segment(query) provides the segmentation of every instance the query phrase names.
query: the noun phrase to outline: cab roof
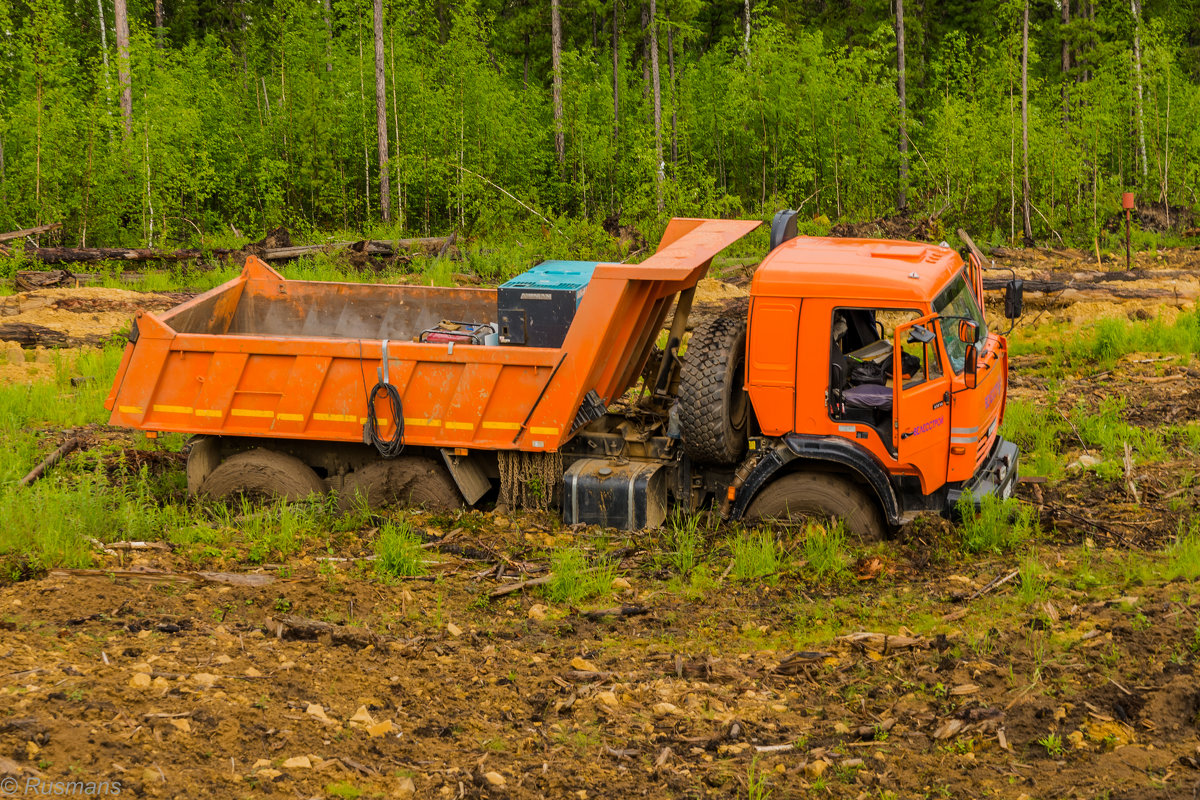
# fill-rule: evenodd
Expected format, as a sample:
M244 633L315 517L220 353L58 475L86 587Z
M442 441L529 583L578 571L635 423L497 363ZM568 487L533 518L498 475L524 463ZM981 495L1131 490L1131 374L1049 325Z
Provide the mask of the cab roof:
M964 266L960 256L949 247L914 242L867 239L798 236L780 244L767 255L756 271L751 286L751 296L821 297L826 298L860 298L886 302L929 303Z

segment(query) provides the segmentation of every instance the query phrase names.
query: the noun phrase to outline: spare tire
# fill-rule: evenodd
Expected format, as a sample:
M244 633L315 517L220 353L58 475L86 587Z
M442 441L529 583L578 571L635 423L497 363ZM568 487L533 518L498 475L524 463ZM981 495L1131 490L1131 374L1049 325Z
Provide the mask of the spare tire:
M716 464L730 464L738 462L746 451L749 415L749 400L744 388L745 377L746 322L743 316L720 316L701 324L693 332L685 355L680 377L679 412L683 447L686 454L695 461Z

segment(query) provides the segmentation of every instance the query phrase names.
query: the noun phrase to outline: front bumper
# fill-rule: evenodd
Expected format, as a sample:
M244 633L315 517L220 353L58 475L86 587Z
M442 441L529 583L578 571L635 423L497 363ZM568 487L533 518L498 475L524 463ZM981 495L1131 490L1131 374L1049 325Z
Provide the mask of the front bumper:
M1013 497L1018 479L1018 470L1019 448L1012 442L998 436L990 456L974 477L967 481L957 488L949 488L947 496L947 505L952 514L962 495L969 492L973 497L976 508L980 505L981 498L987 495L994 495L1003 500Z

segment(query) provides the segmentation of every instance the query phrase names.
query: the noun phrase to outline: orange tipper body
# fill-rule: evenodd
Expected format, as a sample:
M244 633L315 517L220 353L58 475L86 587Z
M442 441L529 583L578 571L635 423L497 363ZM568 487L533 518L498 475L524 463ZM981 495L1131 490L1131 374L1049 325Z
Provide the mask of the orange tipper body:
M140 312L106 404L114 426L205 435L363 443L368 413L367 395L380 376L386 339L388 381L401 392L405 445L478 450L555 451L571 435L577 411L591 390L605 403L617 398L638 378L676 294L695 286L719 251L760 225L758 221L675 219L670 223L656 253L639 265L601 264L595 270L561 347L486 346L412 341L419 332L446 319L494 319L497 290L289 281L253 256L238 277L163 314ZM391 437L397 420L386 419L386 402L376 399L379 433Z
M661 525L673 507L688 513L718 505L727 519L771 519L794 514L841 517L856 536L878 535L924 512L952 514L964 498L1013 494L1019 451L998 434L1007 392L1007 344L984 320L980 256L964 260L949 247L907 242L796 236L795 212L779 212L770 228L771 247L754 274L747 313L740 305L688 326L695 287L717 253L761 225L760 221L673 219L654 254L638 265L547 261L495 290L289 281L252 256L239 277L165 313L140 313L106 404L115 426L193 434L188 451L188 491L207 496L337 494L337 501L448 506L537 502L560 507L565 522L637 529ZM1020 316L1020 284L1014 280L1006 291L1005 316Z

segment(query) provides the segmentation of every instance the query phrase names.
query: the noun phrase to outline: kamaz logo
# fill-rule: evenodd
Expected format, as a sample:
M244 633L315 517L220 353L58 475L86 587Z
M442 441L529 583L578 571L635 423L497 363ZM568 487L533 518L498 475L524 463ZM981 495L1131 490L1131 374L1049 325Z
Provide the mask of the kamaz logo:
M995 402L1001 390L1001 385L998 381L985 397L985 409L990 408Z

